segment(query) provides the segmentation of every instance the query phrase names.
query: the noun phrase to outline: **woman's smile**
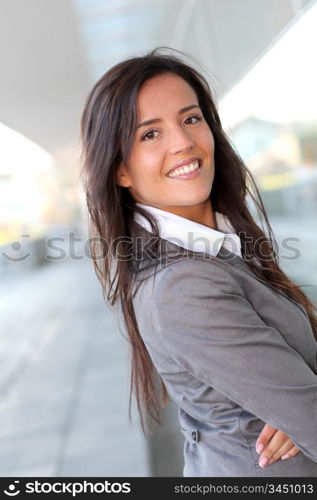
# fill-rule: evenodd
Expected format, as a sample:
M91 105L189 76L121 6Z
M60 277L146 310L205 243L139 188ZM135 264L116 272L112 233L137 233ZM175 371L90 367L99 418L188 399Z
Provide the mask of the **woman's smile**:
M185 163L181 166L172 168L166 176L175 179L190 179L196 177L200 174L202 166L201 161L199 160L189 160L189 161Z

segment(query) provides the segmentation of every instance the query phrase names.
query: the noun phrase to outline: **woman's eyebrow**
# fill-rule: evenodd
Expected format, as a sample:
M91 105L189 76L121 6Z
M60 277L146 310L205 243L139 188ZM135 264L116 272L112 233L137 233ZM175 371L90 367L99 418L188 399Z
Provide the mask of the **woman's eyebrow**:
M136 129L140 128L140 127L160 122L162 120L159 118L155 118L153 119L147 120L140 123L136 126ZM183 108L178 111L178 114L181 114L195 108L199 108L200 106L197 104L193 104Z

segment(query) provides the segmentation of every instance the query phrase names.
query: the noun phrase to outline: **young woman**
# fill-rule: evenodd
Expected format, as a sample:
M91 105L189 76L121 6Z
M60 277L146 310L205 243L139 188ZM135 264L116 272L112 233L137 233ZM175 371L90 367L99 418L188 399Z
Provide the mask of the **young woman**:
M231 145L223 130L208 84L201 74L173 54L163 54L157 49L142 57L130 58L114 66L95 84L88 97L82 116L83 172L91 229L91 250L96 272L108 301L122 311L131 347L132 362L130 396L135 393L144 433L144 413L160 423L160 406L165 405L169 394L178 405L180 425L184 436L184 476L317 476L317 320L312 302L280 269L272 243L271 230L258 190L251 174ZM260 214L264 216L270 236L266 236L253 219L247 205L247 194L251 197ZM159 391L155 377L161 382Z

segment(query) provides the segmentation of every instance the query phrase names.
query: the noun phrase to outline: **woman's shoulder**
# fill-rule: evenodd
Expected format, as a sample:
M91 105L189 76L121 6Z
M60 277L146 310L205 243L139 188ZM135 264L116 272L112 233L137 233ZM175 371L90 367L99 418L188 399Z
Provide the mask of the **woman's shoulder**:
M201 275L205 276L224 275L231 273L230 264L215 257L203 254L192 255L187 258L180 259L175 261L171 260L163 263L160 268L161 279L174 278L181 275L192 276L196 276Z
M167 259L158 263L154 266L150 266L144 269L136 279L139 284L136 293L142 293L147 299L151 298L155 299L156 295L173 293L177 290L180 295L186 294L186 290L191 291L196 288L200 290L202 294L209 291L210 286L220 290L237 293L241 293L239 282L239 277L235 275L234 270L230 264L215 257L211 258L211 256L196 255L189 258L184 258L176 260Z
M228 284L238 281L238 279L235 275L234 268L227 262L208 255L204 257L202 256L174 262L163 269L159 280L156 286L160 289L176 284L180 285L183 287L189 286L191 287L198 283L202 290L203 290L205 284L214 286Z

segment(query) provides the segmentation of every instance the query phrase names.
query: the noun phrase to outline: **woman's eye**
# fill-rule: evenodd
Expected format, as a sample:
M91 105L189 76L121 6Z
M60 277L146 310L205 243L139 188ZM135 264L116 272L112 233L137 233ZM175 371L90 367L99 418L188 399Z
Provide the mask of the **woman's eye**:
M200 116L195 115L188 117L185 121L185 123L194 124L200 121L201 121L202 118Z
M147 131L144 135L143 133L142 140L150 140L155 138L155 133L158 133L158 131L154 129Z
M159 130L155 129L151 129L144 133L141 137L141 141L147 141L155 139L159 133ZM187 125L193 125L201 121L202 117L198 115L194 115L187 117L184 122Z

